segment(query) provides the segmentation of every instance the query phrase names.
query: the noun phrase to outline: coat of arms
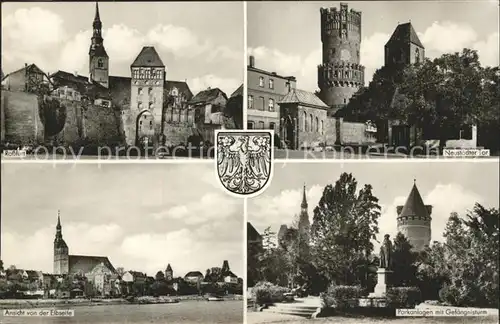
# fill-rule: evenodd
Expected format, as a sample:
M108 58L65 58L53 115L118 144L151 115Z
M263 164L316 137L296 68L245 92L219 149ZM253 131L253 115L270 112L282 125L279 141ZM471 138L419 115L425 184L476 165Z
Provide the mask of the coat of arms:
M262 191L269 181L271 176L272 168L273 131L229 131L226 130L217 132L216 139L216 165L219 179L224 187L231 193L245 196L254 195Z

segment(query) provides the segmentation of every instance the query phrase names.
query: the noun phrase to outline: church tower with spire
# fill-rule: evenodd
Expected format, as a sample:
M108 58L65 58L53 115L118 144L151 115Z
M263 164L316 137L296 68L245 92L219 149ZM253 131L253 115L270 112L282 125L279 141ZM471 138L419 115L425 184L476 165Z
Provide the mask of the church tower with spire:
M425 205L414 180L414 184L404 206L397 206L397 230L406 236L413 248L414 251L422 251L425 247L430 245L431 237L431 221L432 205Z
M304 183L303 191L303 195L301 205L301 211L299 215L298 228L299 234L301 238L304 238L307 243L309 242L310 228L310 224L308 212L308 206L306 194L306 187Z
M96 8L95 17L93 23L93 35L91 39L91 43L89 51L89 81L98 83L107 88L109 87L109 58L107 54L103 44L102 29L102 23L100 19L98 2L96 2Z
M56 229L56 233L54 243L54 261L53 270L54 274L68 274L69 270L69 249L62 236L62 228L60 220L60 212L58 212L58 217Z

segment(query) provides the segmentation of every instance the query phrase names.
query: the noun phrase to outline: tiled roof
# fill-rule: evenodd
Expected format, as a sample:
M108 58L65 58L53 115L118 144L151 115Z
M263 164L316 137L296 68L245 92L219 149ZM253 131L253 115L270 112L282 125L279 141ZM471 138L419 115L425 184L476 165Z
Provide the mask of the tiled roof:
M189 103L191 104L208 103L214 100L218 97L219 94L222 94L225 99L228 100L227 96L223 91L218 88L211 88L213 89L209 89L201 91L192 98Z
M232 93L230 97L232 98L238 96L243 96L243 84L241 85Z
M172 271L172 268L170 264L168 264L166 270L168 271Z
M260 234L254 227L250 222L247 222L247 238L248 238L252 240L258 239L262 236Z
M399 24L396 28L386 45L393 42L397 42L412 43L422 48L424 48L423 44L420 41L417 34L414 29L411 23L410 22L402 24Z
M69 273L72 274L80 272L84 274L91 272L96 266L102 263L113 272L117 272L116 271L107 257L95 256L69 255Z
M283 104L296 103L321 108L329 108L326 104L313 93L303 90L297 89L293 89L285 95L279 102L279 104Z
M420 194L415 184L414 184L410 193L403 207L398 209L398 216L407 216L405 217L412 216L430 216L428 207L424 203Z
M87 96L92 99L99 98L110 99L111 97L110 90L106 88L100 84L96 82L90 82L88 78L80 75L76 75L63 71L59 71L49 76L56 87L63 86L67 86L71 87L75 89L83 95Z
M167 80L165 83L164 87L169 93L174 87L176 88L182 93L183 93L187 100L192 100L190 99L194 96L190 89L187 83L188 82L180 81L173 81Z
M141 51L131 66L134 67L165 67L160 57L154 47L150 46L144 46Z
M135 271L127 271L135 278L146 278L146 274L141 272Z
M14 73L25 70L28 70L28 72L41 73L45 74L39 67L34 64L30 64L28 65L23 67L19 69L7 74L8 75L3 76L3 71L2 74L2 79Z

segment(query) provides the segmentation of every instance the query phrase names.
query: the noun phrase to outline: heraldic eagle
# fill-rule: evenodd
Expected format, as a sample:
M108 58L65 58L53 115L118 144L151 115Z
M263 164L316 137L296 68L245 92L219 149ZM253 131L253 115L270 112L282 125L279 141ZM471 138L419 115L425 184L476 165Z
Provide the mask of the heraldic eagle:
M261 135L251 135L237 136L227 135L221 136L218 140L217 163L219 177L226 188L231 191L237 193L248 194L256 192L262 188L269 178L271 167L271 145L269 136Z

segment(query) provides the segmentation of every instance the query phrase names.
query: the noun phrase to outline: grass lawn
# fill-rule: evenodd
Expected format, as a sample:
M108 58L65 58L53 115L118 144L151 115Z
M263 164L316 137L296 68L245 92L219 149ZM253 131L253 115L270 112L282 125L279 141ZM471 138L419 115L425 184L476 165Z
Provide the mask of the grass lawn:
M338 316L325 318L314 319L310 319L294 316L285 315L262 312L248 312L246 324L273 323L302 324L321 324L325 323L354 324L381 324L385 323L394 324L460 324L496 324L500 322L498 316L478 317L425 317L415 318L403 317L391 319L385 318L350 317L342 317Z

